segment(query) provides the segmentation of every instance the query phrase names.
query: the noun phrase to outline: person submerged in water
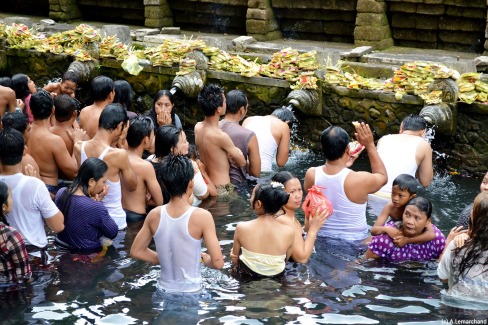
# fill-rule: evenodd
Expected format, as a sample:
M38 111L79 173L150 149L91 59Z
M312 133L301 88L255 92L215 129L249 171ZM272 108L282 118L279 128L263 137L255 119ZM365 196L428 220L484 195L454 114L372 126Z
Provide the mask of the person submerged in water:
M395 245L395 241L400 241L404 237L412 238L420 235L427 230L428 223L431 223L432 205L430 201L423 197L416 197L409 201L406 206L403 214L401 232L393 238L385 234L374 236L366 252L366 258L383 259L396 262L409 261L427 261L438 258L441 254L445 245L445 236L433 225L436 239L420 244L409 243L401 247ZM393 223L390 227L395 227Z
M235 230L233 247L231 256L232 262L235 266L232 272L236 277L243 278L257 279L265 277L280 277L284 274L285 264L292 254L295 236L295 232L293 228L283 224L277 220L277 214L288 201L290 196L285 190L283 184L276 182L264 185L259 184L255 186L250 199L251 206L257 215L256 219L249 221L238 223Z

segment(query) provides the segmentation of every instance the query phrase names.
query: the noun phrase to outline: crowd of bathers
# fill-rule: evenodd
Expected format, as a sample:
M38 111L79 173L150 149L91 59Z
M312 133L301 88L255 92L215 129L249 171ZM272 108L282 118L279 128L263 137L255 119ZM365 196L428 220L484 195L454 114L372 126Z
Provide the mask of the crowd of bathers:
M23 74L0 78L0 201L2 208L0 215L0 274L5 282L29 281L32 274L28 253L40 251L41 263L48 263L46 226L56 234L54 244L59 251L81 254L88 259L99 259L128 223L144 222L131 247L131 256L161 266L158 288L167 292L196 292L202 289L201 265L219 269L225 264L211 212L198 206L207 199L231 200L237 188L263 176L270 181L260 181L253 189L249 203L256 216L253 220L237 223L232 250L228 253L233 265L232 274L239 278L282 277L288 260L305 264L312 255L317 237L364 243L367 247L365 257L402 261L426 261L440 259L438 271L440 279L448 281L450 293L475 299L488 292L488 193L488 172L473 204L463 212L461 226L453 228L446 238L432 222L432 205L427 197L417 196L419 187L429 185L433 178L432 149L425 139L426 123L419 115L409 115L403 120L398 134L383 136L376 145L369 124L354 122L354 142L343 127L329 126L319 136L326 164L307 169L304 183L286 169L274 174L275 166L285 167L289 156L291 128L297 119L290 108L278 108L269 115L246 117L249 103L245 93L237 89L225 93L223 87L213 83L204 86L198 96L198 104L205 118L194 126L195 144L189 144L178 113L173 92L161 89L154 96L151 108L144 115L131 112L133 91L128 81L98 76L91 81L91 105L82 108L76 98L78 80L75 72L67 71L60 81L38 89L30 78ZM350 168L364 149L367 153L372 172L355 171ZM372 229L366 222L367 205L378 218ZM297 212L302 207L305 213L304 226L297 218ZM304 202L303 187L308 193ZM153 241L156 249L149 248Z

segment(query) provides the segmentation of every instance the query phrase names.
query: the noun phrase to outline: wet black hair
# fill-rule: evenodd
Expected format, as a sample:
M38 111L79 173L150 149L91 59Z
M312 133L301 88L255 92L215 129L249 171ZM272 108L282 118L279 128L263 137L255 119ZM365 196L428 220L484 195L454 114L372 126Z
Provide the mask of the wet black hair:
M188 151L188 155L187 155L190 159L194 160L198 159L199 153L196 145L194 144L189 144Z
M99 129L111 130L115 130L122 121L124 128L128 120L128 116L126 110L120 104L116 103L111 103L104 108L100 116L98 125Z
M12 88L15 92L17 100L18 99L24 100L31 93L28 86L28 76L24 74L15 74L12 78Z
M469 222L470 237L463 246L454 249L453 266L454 272L454 283L457 283L461 278L465 277L471 268L476 265L486 270L488 264L488 260L485 255L488 250L488 192L481 192L475 199L473 204L472 215Z
M418 180L414 177L410 175L406 174L399 174L394 180L392 184L392 188L394 186L398 186L398 188L402 191L407 190L411 195L413 194L417 194L419 185Z
M169 154L163 158L158 169L159 174L158 176L162 181L164 187L168 192L171 197L177 196L182 196L187 190L188 186L194 175L194 171L192 163L187 156Z
M65 72L62 77L62 81L70 81L74 83L78 84L79 80L78 76L74 71L70 70L69 70Z
M284 185L290 180L294 179L298 179L297 178L295 175L288 171L281 171L277 173L270 179L273 181L278 182Z
M12 78L5 76L4 77L0 77L0 86L8 87L13 89L12 80Z
M3 213L3 206L5 204L7 204L9 192L9 188L6 183L5 183L2 181L0 181L0 208L1 206L0 211L0 222L4 223L4 224L8 225L8 223L6 219L6 217Z
M76 177L66 190L60 196L57 204L59 209L61 210L66 218L68 217L69 206L71 197L74 192L81 186L82 191L85 196L90 197L88 190L89 186L89 182L92 178L96 181L102 178L108 169L108 165L102 160L94 157L90 157L85 160L81 165L78 172Z
M152 131L154 133L153 121L148 117L138 116L130 121L130 125L128 130L126 139L129 147L132 148L137 148L143 141L145 137L150 137Z
M218 107L222 106L224 101L224 91L223 87L221 87L215 84L208 84L203 88L198 96L198 104L205 116L213 116Z
M183 131L182 129L173 125L164 125L157 128L155 135L155 156L160 159L168 155L172 152L171 150L177 146L180 136Z
M236 114L238 113L240 108L243 107L247 108L248 102L247 98L245 94L242 90L232 90L227 93L226 100L226 112L230 113L231 114Z
M54 100L55 114L54 112L55 117L58 122L63 122L67 121L71 119L76 108L77 107L76 102L72 97L66 94L62 94L57 96Z
M50 93L44 90L45 89L41 89L32 95L30 101L30 108L33 116L35 120L43 120L48 119L51 115L53 111L54 101Z
M348 134L343 128L336 126L330 126L322 132L320 139L322 147L322 149L326 159L330 161L335 161L342 157L346 150L350 141L350 138Z
M26 130L29 122L27 116L23 113L19 111L14 111L16 112L7 112L2 120L2 124L4 129L12 128L18 131L23 134Z
M297 122L297 120L293 112L289 109L285 107L281 107L274 110L271 115L272 115L287 123L290 129L294 126L293 125Z
M115 103L119 103L127 110L131 109L133 94L132 89L130 84L125 80L117 80L114 82L115 92L115 96L113 102Z
M287 204L290 194L285 191L283 184L278 184L274 182L270 184L260 184L256 185L254 195L254 199L252 203L253 209L258 199L262 204L264 213L272 214L276 214L283 206Z
M430 219L432 214L432 205L430 200L424 197L416 197L412 199L405 205L407 206L411 205L415 206L421 211L425 213L427 217L427 219Z
M92 80L91 85L92 95L92 99L96 102L102 101L106 100L112 91L114 91L114 83L112 79L106 76L97 76Z
M176 121L176 112L175 99L173 94L168 90L160 90L154 95L153 99L152 108L149 112L148 115L153 121L155 128L157 128L158 127L156 111L156 102L162 97L167 97L172 105L173 105L170 115L172 119L172 125L175 125Z
M425 119L418 115L410 114L403 119L402 124L403 130L417 131L421 131L426 129L427 128L427 124L425 120Z
M9 166L13 166L18 164L22 161L25 145L23 134L16 130L12 128L8 128L6 129L0 130L0 162L4 165Z

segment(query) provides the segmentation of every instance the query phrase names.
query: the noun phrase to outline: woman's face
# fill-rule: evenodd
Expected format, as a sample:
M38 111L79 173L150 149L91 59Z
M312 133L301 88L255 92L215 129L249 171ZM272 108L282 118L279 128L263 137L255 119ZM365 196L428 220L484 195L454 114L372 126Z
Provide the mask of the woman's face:
M425 212L420 210L417 206L411 205L407 205L404 212L403 217L403 230L404 236L409 237L413 237L421 234L424 230L429 220Z
M188 153L189 148L189 144L187 140L185 132L182 131L179 136L178 142L176 146L172 149L172 153L175 155L187 155Z
M487 172L484 177L481 184L480 185L480 192L487 191L488 191L488 172Z
M171 113L172 109L174 105L171 102L168 96L162 96L156 101L154 109L157 115L164 113Z
M33 80L30 79L30 77L28 77L28 83L27 85L29 90L31 94L36 93L37 89L36 90L36 86Z
M12 190L8 189L8 195L7 202L2 205L2 211L4 215L5 215L11 212L13 206L12 195L11 191Z
M295 210L301 207L303 195L302 187L300 181L296 178L292 178L285 183L285 191L290 194L288 201L284 208L286 208L290 210Z
M95 184L89 191L90 196L95 197L95 195L99 194L104 190L106 183L107 179L106 172Z

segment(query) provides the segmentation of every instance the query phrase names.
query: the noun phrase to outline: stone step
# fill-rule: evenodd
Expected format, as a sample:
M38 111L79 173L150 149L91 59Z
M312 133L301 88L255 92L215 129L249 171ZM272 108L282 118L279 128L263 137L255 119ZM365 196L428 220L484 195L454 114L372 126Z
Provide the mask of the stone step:
M351 73L355 73L363 77L369 78L384 79L388 79L393 77L395 70L400 69L401 65L390 64L372 63L362 62L348 61L344 61L341 66L342 70Z

